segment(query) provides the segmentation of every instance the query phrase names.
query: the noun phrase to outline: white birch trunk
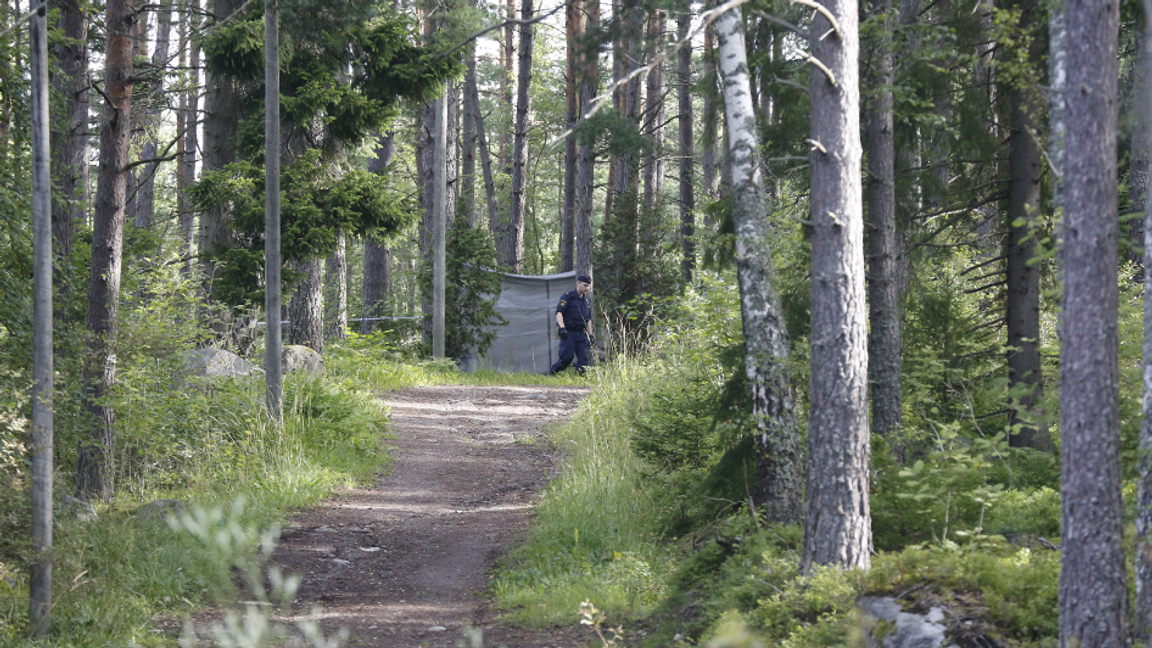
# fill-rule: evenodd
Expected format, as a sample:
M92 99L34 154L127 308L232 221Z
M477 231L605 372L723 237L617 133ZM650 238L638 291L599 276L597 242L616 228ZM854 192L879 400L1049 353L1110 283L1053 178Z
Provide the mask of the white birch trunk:
M737 267L745 348L745 359L758 435L758 462L755 500L765 509L768 521L786 523L799 522L801 512L799 495L801 488L799 440L790 376L787 367L790 347L779 296L775 288L774 268L768 241L772 238L767 219L762 177L759 165L755 106L752 100L742 20L739 9L730 9L715 22L719 43L719 69L722 81L733 175L733 218L736 230Z

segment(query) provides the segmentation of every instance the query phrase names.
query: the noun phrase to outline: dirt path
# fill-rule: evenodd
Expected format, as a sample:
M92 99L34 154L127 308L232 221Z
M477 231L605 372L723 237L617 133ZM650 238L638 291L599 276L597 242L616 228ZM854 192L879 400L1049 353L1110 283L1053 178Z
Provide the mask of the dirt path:
M537 647L583 644L575 632L531 633L495 624L482 599L493 568L512 540L522 537L541 486L558 468L545 427L565 419L584 390L571 387L492 387L450 386L407 390L385 396L392 411L395 463L373 487L343 492L324 506L302 513L291 521L273 558L277 564L304 577L297 596L297 610L305 613L315 602L324 607L322 624L328 634L342 625L350 630L350 647L454 647L465 625L485 628L484 646Z

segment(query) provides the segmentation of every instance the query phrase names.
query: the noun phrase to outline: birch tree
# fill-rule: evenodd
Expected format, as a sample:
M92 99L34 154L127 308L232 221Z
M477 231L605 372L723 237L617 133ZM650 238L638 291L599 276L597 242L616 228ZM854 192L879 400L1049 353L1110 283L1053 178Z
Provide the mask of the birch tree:
M799 438L790 376L787 367L790 350L780 299L775 286L775 273L768 243L772 238L768 223L762 175L759 162L755 107L752 100L742 19L738 8L732 8L720 15L715 24L719 43L719 69L722 82L734 182L732 214L736 232L737 274L741 299L741 318L744 337L746 370L757 429L757 479L755 498L772 522L793 523L801 519L800 493L801 488Z

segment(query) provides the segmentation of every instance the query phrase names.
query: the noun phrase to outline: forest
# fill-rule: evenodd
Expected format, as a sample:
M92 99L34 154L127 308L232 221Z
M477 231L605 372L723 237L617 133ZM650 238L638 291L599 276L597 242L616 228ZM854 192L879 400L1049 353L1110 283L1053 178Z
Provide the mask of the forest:
M1152 334L1152 270L1143 260L1152 247L1152 0L639 0L489 3L479 0L0 0L0 645L175 645L151 620L182 617L236 592L236 581L287 583L264 573L271 530L287 514L376 475L387 463L378 446L390 423L379 394L417 384L558 384L591 389L575 417L555 433L567 468L547 488L528 535L493 576L490 594L510 622L545 628L583 622L604 646L861 646L855 606L862 595L896 596L918 612L947 602L959 620L950 637L959 646L1120 646L1152 643ZM500 276L573 272L594 278L595 364L585 377L464 372L465 356L484 353L497 334ZM247 367L248 377L217 379L190 373L189 359L211 351ZM146 524L142 505L179 499L217 512ZM323 373L286 371L280 359L289 346L323 357Z

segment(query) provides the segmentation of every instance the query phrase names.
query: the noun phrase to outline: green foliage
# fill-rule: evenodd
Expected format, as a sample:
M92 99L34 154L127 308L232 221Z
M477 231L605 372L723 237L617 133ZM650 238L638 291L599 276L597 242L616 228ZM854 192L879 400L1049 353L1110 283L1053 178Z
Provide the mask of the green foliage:
M452 55L416 45L417 35L406 18L389 11L378 15L374 4L363 0L342 0L336 3L293 2L281 7L284 27L281 32L281 112L287 128L296 128L309 148L320 148L333 155L341 146L354 146L382 128L395 116L395 104L402 98L425 100L438 92L444 80L463 70L458 54ZM263 94L264 56L262 11L250 10L235 20L212 30L203 40L207 70L239 82L243 124L240 130L239 147L243 156L255 160L263 156ZM312 132L317 125L322 126L322 134Z
M678 242L668 237L666 233L675 231L658 205L640 205L635 183L628 193L617 197L613 207L613 217L601 228L596 251L597 266L596 281L597 310L618 315L623 328L622 335L639 334L643 337L654 316L658 316L668 307L664 302L673 300L682 283Z
M446 242L445 295L445 357L460 358L466 355L483 356L496 338L496 328L507 322L494 308L502 289L503 274L497 271L499 263L491 233L487 229L470 227L465 219L455 218L448 230ZM420 286L425 299L431 302L433 294L432 259L428 259L420 278Z
M281 225L283 257L287 260L326 256L336 250L339 235L364 236L379 239L391 237L418 219L417 208L410 199L393 191L385 177L359 169L322 163L321 151L311 150L282 171ZM205 211L231 204L234 216L234 226L239 236L235 247L216 251L213 258L220 267L217 281L222 299L234 306L258 305L263 302L264 204L264 170L249 162L235 162L218 171L206 172L190 192L196 208ZM289 288L300 277L285 272L284 280Z

